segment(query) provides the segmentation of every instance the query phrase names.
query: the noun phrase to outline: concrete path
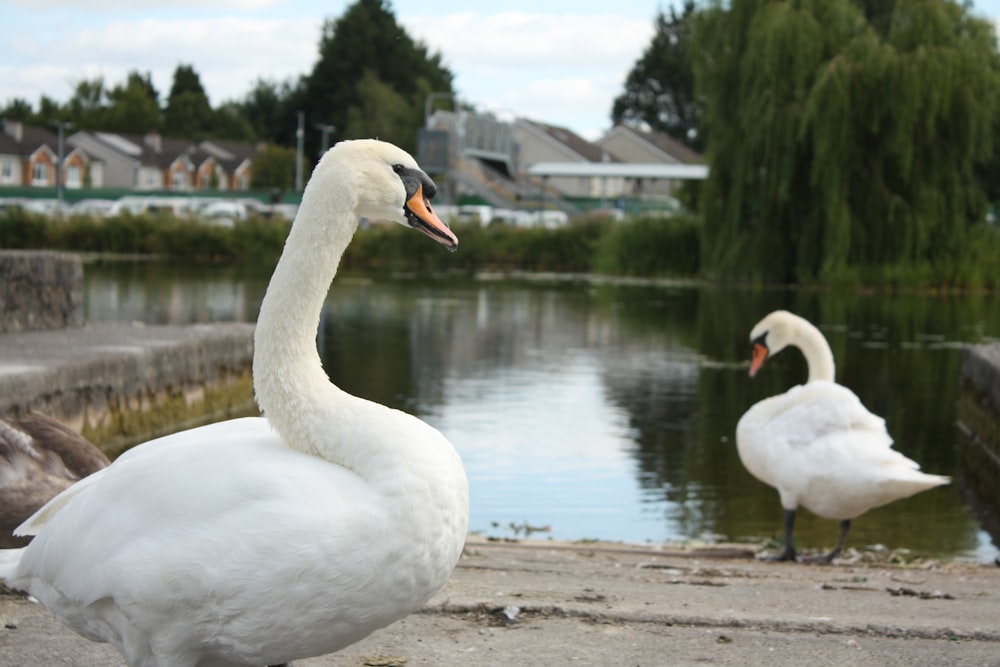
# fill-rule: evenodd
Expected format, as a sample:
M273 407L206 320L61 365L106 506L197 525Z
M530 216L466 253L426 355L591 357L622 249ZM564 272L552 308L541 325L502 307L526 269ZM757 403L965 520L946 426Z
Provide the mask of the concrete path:
M540 541L513 543L491 542L472 536L462 559L446 588L422 610L338 654L295 662L298 667L455 667L473 665L587 665L591 666L730 665L800 666L805 665L1000 666L1000 568L993 565L931 562L915 566L840 564L829 566L764 562L753 559L745 548L674 550L607 544L568 544ZM86 641L56 623L42 607L11 597L0 599L0 666L71 665L75 667L121 666L123 662L112 648Z

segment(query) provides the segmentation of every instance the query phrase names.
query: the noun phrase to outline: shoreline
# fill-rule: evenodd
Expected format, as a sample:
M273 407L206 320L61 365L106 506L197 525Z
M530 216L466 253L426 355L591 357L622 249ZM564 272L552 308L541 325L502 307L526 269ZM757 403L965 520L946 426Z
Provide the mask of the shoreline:
M605 543L582 544L533 540L494 542L471 535L461 560L445 587L422 609L336 654L296 661L297 667L446 667L553 664L638 666L764 664L774 667L814 665L1000 665L1000 567L960 562L814 565L758 561L746 545L718 545L702 548L664 548ZM24 599L0 597L0 665L72 665L76 667L121 667L123 661L111 647L83 639L57 623L44 609Z

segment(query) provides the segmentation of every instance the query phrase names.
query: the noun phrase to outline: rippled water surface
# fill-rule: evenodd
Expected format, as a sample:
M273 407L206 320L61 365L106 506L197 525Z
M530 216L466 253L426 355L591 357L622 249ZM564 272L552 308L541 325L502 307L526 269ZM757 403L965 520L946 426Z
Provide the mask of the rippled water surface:
M961 344L1000 339L1000 299L985 296L875 295L850 292L726 289L717 287L637 286L429 279L368 279L343 275L334 282L321 323L318 343L331 378L350 392L417 414L444 432L459 450L470 474L473 530L508 537L528 526L547 530L533 536L657 543L711 537L746 539L781 536L781 511L776 492L751 477L741 466L733 443L736 421L751 404L805 380L805 364L796 350L773 357L753 382L747 378L748 334L753 324L771 309L786 308L813 320L827 336L836 355L838 381L852 388L872 411L884 417L900 451L920 462L925 471L953 475L954 483L869 512L854 523L848 546L882 544L936 554L993 558L998 552L985 527L994 515L967 485L956 413ZM227 320L254 321L270 269L186 268L155 263L87 265L85 306L87 319L182 323ZM795 531L800 547L830 547L836 539L837 524L802 511Z

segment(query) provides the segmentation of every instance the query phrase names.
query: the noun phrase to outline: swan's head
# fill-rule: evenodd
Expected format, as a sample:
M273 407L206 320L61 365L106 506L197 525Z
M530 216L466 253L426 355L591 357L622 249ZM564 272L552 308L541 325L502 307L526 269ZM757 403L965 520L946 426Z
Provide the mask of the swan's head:
M457 250L458 238L433 210L430 201L436 193L436 187L432 179L421 169L410 155L394 145L377 140L366 139L338 142L327 154L347 161L349 169L357 178L357 212L360 216L375 220L388 220L415 228L437 241L452 251Z
M794 340L802 318L784 310L778 310L767 315L752 328L750 335L750 339L752 350L752 357L749 376L753 378L768 357L781 351Z

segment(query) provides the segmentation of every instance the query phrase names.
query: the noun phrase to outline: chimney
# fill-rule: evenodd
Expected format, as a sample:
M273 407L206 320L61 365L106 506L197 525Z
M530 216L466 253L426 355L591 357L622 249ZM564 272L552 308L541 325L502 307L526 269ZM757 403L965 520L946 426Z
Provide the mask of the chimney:
M16 143L21 143L23 139L23 123L9 119L5 119L2 121L4 133L13 139Z
M162 141L160 135L154 131L149 131L144 138L144 142L146 146L156 153L160 153L162 150Z

